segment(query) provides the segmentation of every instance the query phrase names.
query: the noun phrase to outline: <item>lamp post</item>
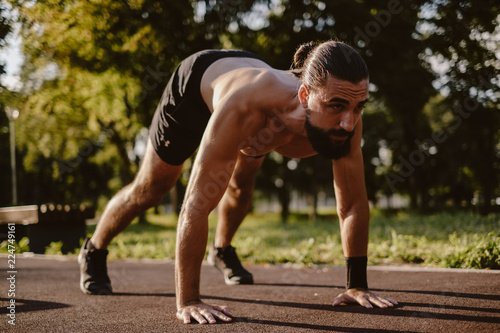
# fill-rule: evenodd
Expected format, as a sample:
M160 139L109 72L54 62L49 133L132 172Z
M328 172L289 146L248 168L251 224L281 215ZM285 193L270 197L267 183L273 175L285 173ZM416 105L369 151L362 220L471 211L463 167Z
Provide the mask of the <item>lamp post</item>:
M9 120L10 144L11 165L12 181L12 203L14 206L17 205L17 186L16 167L15 144L15 121L19 116L19 112L17 109L13 109L8 107L6 107L5 111Z

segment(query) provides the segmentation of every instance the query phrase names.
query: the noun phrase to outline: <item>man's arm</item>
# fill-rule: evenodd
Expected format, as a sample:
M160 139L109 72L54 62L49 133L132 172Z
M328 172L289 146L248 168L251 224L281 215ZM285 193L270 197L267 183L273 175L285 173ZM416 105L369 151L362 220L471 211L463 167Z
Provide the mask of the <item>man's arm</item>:
M333 304L335 306L345 302L356 302L370 309L373 304L383 308L397 304L394 300L382 297L368 291L366 276L366 268L369 227L369 207L366 190L364 175L363 157L361 148L362 126L361 119L352 140L351 151L349 155L333 162L334 186L337 204L337 212L339 217L343 250L346 260L347 278L346 291L337 296Z
M177 317L187 323L193 318L200 323L214 323L216 318L226 321L230 321L228 309L213 306L203 303L200 296L200 271L206 248L208 232L208 215L214 209L224 193L235 167L240 145L262 122L258 114L249 114L248 110L242 108L243 103L232 103L228 101L213 113L202 140L189 182L177 229L176 256L176 283Z

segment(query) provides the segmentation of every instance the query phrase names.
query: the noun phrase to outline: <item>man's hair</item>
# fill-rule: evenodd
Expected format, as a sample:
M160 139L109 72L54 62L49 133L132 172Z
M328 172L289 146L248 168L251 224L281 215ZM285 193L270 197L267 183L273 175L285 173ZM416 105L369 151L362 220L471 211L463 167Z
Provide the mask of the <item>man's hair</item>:
M318 44L314 42L310 42L300 45L294 56L292 67L292 73L302 81L309 89L313 89L326 83L327 75L331 75L338 79L347 81L355 84L369 77L368 69L364 61L356 50L344 43L331 40Z

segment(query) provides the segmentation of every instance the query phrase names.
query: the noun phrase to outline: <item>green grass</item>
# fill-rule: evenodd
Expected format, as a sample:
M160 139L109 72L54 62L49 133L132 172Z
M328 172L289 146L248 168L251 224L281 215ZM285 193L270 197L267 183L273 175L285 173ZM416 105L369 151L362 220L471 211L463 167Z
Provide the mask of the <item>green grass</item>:
M369 258L371 265L386 264L418 264L423 266L489 269L500 269L500 214L483 217L470 213L441 213L433 215L415 215L404 212L389 216L373 210L370 227ZM240 228L233 242L242 260L249 263L292 263L308 266L325 264L330 265L343 265L344 261L337 217L333 215L323 216L318 221L308 221L304 214L293 214L288 224L281 223L276 213L264 215L249 215ZM109 248L109 259L128 258L174 258L177 218L172 215L161 215L147 214L148 224L133 223L113 241ZM217 217L211 214L209 224L209 243L213 241ZM53 243L47 249L46 254L61 254L62 243ZM27 247L26 240L21 240L21 251L25 251ZM0 252L7 252L5 242L0 245ZM89 235L93 233L95 226L89 226Z
M395 216L388 217L378 214L372 217L369 252L372 263L413 263L437 267L500 269L500 215L492 215L484 217L469 213L450 214L444 213L426 216L401 213Z

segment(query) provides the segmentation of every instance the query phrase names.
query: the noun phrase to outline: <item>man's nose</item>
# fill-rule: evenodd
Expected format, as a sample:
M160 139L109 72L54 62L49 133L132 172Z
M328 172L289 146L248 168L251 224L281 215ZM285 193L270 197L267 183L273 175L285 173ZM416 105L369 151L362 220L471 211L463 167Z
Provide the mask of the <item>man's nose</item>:
M343 129L348 132L352 132L354 129L354 122L355 124L354 116L353 112L349 111L345 112L344 112L341 117L339 126Z

